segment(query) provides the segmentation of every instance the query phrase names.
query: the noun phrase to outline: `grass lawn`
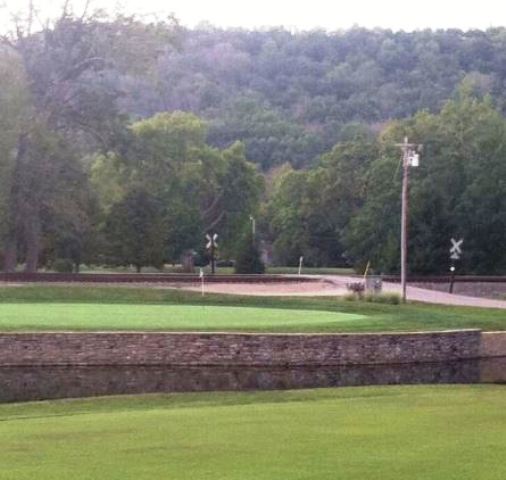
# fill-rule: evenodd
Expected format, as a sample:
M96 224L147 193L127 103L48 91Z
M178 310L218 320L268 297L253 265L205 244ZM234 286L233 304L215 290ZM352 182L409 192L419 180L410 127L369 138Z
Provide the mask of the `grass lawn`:
M435 330L469 328L480 328L486 330L506 330L506 314L504 310L429 305L412 303L405 305L390 305L361 302L352 302L337 298L320 298L248 297L210 294L203 297L198 293L165 289L121 287L23 285L19 287L0 287L0 331L70 330L157 330L301 332L366 332Z
M334 328L340 322L351 324L356 321L364 321L367 317L356 314L310 310L295 310L268 308L211 306L207 305L166 305L55 303L1 303L0 308L0 331L45 330L200 330L300 330Z
M503 480L506 476L506 386L418 386L413 387L369 387L280 392L185 394L109 398L5 405L0 406L0 479L11 480L97 479L252 480L372 480Z

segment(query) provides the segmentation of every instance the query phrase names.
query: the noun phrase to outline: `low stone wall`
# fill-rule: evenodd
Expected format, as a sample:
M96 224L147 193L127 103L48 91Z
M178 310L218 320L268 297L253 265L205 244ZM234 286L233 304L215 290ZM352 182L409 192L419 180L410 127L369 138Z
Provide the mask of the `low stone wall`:
M506 357L506 331L502 331L498 332L484 332L481 334L480 355L481 358L502 357Z
M216 391L280 390L375 385L437 384L467 384L480 382L481 372L485 372L485 379L506 379L505 359L474 360L452 362L385 365L359 365L303 367L256 367L234 366L230 367L202 366L76 366L0 367L0 403L95 396L156 393Z
M441 332L394 334L233 334L221 333L9 333L0 334L0 366L87 365L143 365L276 366L306 366L415 363L428 362L441 362L478 358L480 354L481 335L479 329Z

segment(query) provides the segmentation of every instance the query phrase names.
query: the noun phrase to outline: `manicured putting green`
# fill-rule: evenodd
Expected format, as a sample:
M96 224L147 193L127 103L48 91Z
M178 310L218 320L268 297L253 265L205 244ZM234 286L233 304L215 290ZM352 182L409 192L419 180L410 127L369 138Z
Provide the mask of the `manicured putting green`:
M364 319L364 315L324 311L245 307L232 307L197 305L156 305L65 303L1 303L0 308L0 330L6 331L43 330L195 330L245 330L292 329L307 326L317 327L343 322L351 322Z
M370 479L393 480L503 480L506 476L506 386L379 387L239 394L184 394L180 395L132 397L0 406L0 480L53 480L58 478L125 480L171 479L184 480L361 480Z

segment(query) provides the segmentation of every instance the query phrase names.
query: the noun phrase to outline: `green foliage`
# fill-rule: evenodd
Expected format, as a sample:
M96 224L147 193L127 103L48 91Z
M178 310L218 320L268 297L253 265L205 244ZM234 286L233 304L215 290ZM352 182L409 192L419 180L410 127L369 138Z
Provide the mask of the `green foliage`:
M401 299L400 295L393 293L371 294L369 293L364 296L364 300L367 302L387 304L394 305L398 305L401 303Z
M506 74L503 70L506 30L396 32L355 28L329 35L323 32L293 33L280 29L258 32L200 29L181 31L173 21L146 24L122 15L110 19L96 11L80 17L66 11L36 34L18 27L14 36L1 38L0 52L0 239L7 270L22 261L30 271L59 257L70 258L78 265L85 259L112 258L104 240L111 234L119 243L136 225L113 226L115 216L125 216L129 195L143 190L157 204L156 233L145 230L151 250L139 263L177 262L184 249L202 250L204 232L218 231L222 258L231 258L252 214L257 219L262 240L272 243L278 263L296 266L302 255L307 266L364 265L369 261L377 271L398 272L400 200L399 150L393 145L405 135L425 145L421 167L411 172L410 263L413 273L447 272L449 238L464 237L465 245L460 270L469 273L505 273L504 234L506 230L504 119ZM266 190L262 175L249 160L268 172ZM175 51L176 36L182 47Z
M131 149L128 153L128 158L132 181L147 185L157 194L171 187L179 180L181 176L190 175L195 162L198 162L202 152L205 148L205 125L202 120L190 113L175 112L171 113L161 113L147 119L136 122L130 127L134 135L134 142Z
M69 273L73 272L74 264L74 263L71 259L67 258L57 258L52 262L51 267L55 272L62 273Z
M411 271L419 273L447 272L449 264L448 251L451 238L465 238L464 254L458 270L470 273L503 273L506 269L506 252L500 247L506 228L506 161L506 150L503 139L506 133L506 120L493 107L489 99L477 99L464 89L456 99L448 102L439 114L433 115L423 112L409 120L394 124L383 134L382 155L372 163L367 175L366 203L353 219L346 239L349 252L357 262L365 264L369 259L375 270L385 271L398 271L400 223L400 182L399 151L392 145L407 133L412 140L425 145L419 169L410 168L410 224L409 245Z
M18 262L23 262L29 272L35 270L41 262L47 263L59 255L59 244L74 243L72 256L78 264L86 249L82 239L91 237L91 224L97 220L90 215L95 205L80 158L92 154L98 149L107 150L127 141L123 126L125 117L119 110L120 87L116 81L120 72L127 74L123 59L126 51L137 56L135 65L151 66L159 55L152 50L161 45L162 31L172 30L167 24L146 25L126 17L107 18L101 13L88 10L77 16L66 2L56 18L41 22L41 30L33 34L34 6L30 3L28 12L16 16L14 32L0 37L0 131L0 177L5 181L0 186L0 214L3 218L1 235L6 269L13 270ZM118 41L125 47L130 45L125 51L118 47ZM165 50L169 36L163 36ZM150 49L141 53L146 45Z
M264 188L264 179L253 164L246 160L245 149L241 143L237 142L223 151L224 171L217 181L223 191L222 200L224 215L217 227L223 240L221 250L223 254L231 256L236 249L236 245L240 240L241 236L245 229L249 228L250 216L256 215Z
M135 123L130 128L132 135L124 156L113 154L96 156L92 168L92 180L102 204L106 218L112 209L129 190L140 188L149 192L160 203L165 231L161 233L167 246L164 255L166 261L177 262L185 250L200 250L204 241L204 233L212 230L220 233L220 251L226 256L231 255L250 216L256 212L263 187L263 179L252 164L246 161L243 144L235 143L222 151L205 144L206 126L203 120L190 113L174 112L161 114Z
M163 265L166 234L166 228L163 216L162 206L156 197L144 190L134 190L126 195L123 200L113 206L107 220L105 228L106 237L108 242L109 262L120 265L134 265L139 272L143 266L153 266L159 268Z
M261 274L265 273L265 266L261 259L261 255L256 242L249 230L243 237L241 241L237 246L237 252L235 256L235 273L242 274Z
M506 73L502 67L506 42L505 28L497 28L481 31L440 30L436 31L396 32L388 30L358 28L332 33L318 31L294 33L281 29L261 31L229 30L202 27L192 30L185 30L180 49L168 51L161 56L152 78L156 79L156 86L140 81L126 83L129 111L149 116L157 111L174 110L192 111L210 121L210 144L223 148L237 139L245 144L248 158L267 170L286 161L298 167L311 166L315 158L342 140L348 123L377 124L393 118L407 118L423 108L435 113L451 95L462 80L470 81L477 94L493 93L502 112L506 105L504 91Z
M103 210L107 213L113 205L121 200L124 196L128 187L129 177L129 173L121 157L114 152L110 152L105 154L99 154L94 155L88 160L90 164L90 183L94 191Z
M295 166L302 166L322 152L325 146L319 136L307 131L296 123L282 117L279 112L272 108L261 104L257 98L239 98L229 105L219 118L213 119L210 125L209 141L213 144L224 147L239 139L245 144L247 158L251 161L258 164L264 169L269 169L287 162Z
M304 248L308 243L308 233L304 220L305 212L302 207L309 173L296 171L289 171L278 180L277 186L268 205L268 219L267 223L270 227L270 232L274 241L274 251L277 263L290 266L296 265L300 256L305 252L306 258L306 263L310 265L314 262L307 258L309 253L308 248Z
M304 256L304 263L311 266L343 265L347 263L344 241L344 237L352 217L361 207L364 199L365 185L365 172L377 154L377 144L360 135L352 140L336 145L332 151L321 157L317 167L308 171L288 171L278 178L272 192L267 214L277 260L281 264L294 265L298 263L300 256Z

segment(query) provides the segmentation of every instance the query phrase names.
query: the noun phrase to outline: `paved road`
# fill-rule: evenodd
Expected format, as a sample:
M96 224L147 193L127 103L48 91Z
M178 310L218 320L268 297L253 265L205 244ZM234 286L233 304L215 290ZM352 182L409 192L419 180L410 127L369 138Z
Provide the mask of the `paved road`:
M506 301L460 295L456 294L451 294L444 292L409 286L407 288L407 296L408 300L420 301L429 303L453 305L468 306L490 308L499 308L506 309ZM400 293L401 289L399 285L389 284L386 288L391 289L388 291L396 291Z

